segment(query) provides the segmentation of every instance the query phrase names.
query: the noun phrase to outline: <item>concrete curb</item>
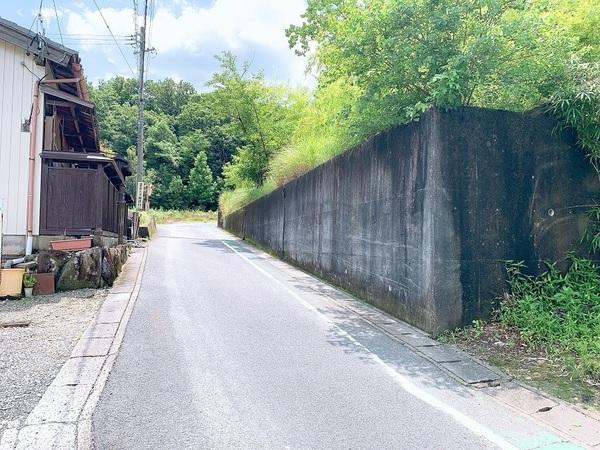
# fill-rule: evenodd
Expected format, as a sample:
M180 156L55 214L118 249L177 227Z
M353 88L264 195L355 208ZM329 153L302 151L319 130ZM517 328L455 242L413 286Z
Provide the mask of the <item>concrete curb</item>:
M133 249L121 275L116 281L94 319L76 345L67 361L63 366L34 409L20 427L5 430L0 441L0 450L43 449L68 449L87 450L93 448L92 433L92 416L115 360L126 331L126 327L136 302L145 265L147 249Z
M427 333L386 313L306 271L246 243L259 258L272 262L276 268L280 264L284 264L309 276L320 283L319 289L309 288L319 294L324 295L340 307L354 314L374 328L383 332L448 374L461 383L482 392L515 411L531 418L551 429L564 438L584 448L600 450L600 415L555 398L534 388L518 382L502 372L452 345L442 343L434 339ZM240 243L244 241L235 236Z

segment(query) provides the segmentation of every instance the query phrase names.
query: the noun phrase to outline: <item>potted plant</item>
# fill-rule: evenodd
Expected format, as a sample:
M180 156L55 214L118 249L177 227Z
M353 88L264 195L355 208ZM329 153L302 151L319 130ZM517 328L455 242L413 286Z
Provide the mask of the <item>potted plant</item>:
M24 274L23 279L23 285L26 299L27 298L29 298L33 296L33 289L37 281L33 274L29 272L28 272Z

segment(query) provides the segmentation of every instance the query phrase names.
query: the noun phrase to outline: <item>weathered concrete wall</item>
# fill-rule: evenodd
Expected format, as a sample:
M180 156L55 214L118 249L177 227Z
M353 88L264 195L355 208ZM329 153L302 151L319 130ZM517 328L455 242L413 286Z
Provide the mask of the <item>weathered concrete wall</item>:
M429 111L416 123L396 127L371 139L361 146L341 155L245 207L220 219L224 228L269 248L285 259L355 293L384 310L433 333L466 323L489 314L496 298L505 290L504 260L525 260L534 272L540 268L543 260L560 260L566 251L578 246L587 221L586 212L598 191L598 182L582 151L576 147L573 132L557 133L552 119L543 115L464 108L453 112Z

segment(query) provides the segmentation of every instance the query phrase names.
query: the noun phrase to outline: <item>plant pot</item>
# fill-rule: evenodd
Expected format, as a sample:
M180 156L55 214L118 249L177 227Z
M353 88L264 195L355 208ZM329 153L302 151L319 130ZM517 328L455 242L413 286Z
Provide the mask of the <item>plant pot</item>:
M51 273L38 273L32 274L37 281L33 289L33 295L47 295L55 293L55 282L54 273L50 272Z
M33 297L33 287L25 287L24 289L24 293L26 298L30 298Z
M25 269L19 268L15 268L13 269L0 269L0 298L9 296L14 297L20 297L22 289L23 276L25 272Z
M51 241L52 250L67 251L76 251L91 248L92 244L92 238L83 238L81 239L71 239Z

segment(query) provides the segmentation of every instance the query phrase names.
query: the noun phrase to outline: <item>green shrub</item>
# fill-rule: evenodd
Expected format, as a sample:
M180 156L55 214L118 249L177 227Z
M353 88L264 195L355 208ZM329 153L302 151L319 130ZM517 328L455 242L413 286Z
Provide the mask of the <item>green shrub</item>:
M596 265L590 260L570 254L568 258L569 268L564 274L553 264L547 264L548 271L536 277L523 274L524 263L520 262L509 262L507 267L511 292L501 303L499 314L500 321L508 325L516 327L524 340L534 345L539 345L551 354L561 358L576 376L600 381L600 274Z

